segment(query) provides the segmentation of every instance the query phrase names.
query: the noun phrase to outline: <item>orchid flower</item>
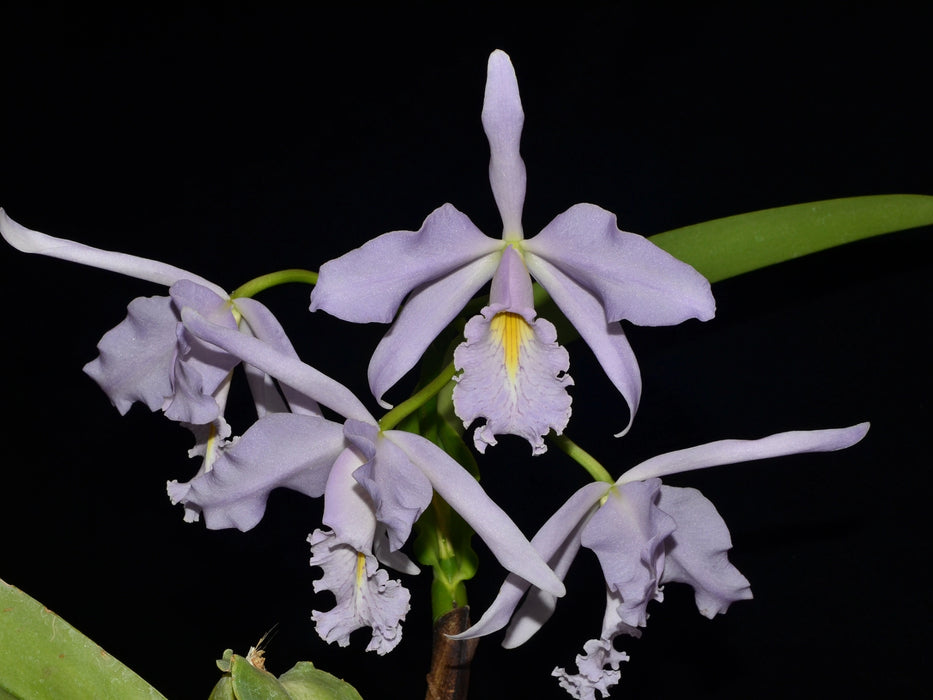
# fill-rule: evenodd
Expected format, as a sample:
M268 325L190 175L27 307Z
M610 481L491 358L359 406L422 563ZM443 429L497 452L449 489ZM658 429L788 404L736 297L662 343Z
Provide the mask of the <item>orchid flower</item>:
M595 688L602 688L610 673L617 682L619 654L613 650L612 640L620 634L638 636L646 623L648 602L661 599L662 585L670 581L692 585L699 613L709 618L726 611L732 602L752 597L748 581L728 560L727 553L732 545L728 528L711 502L695 489L662 485L661 477L685 471L794 454L840 450L859 442L869 430L868 422L846 428L778 433L758 440L723 440L654 457L628 470L615 483L593 482L579 489L541 528L531 542L562 581L581 546L595 552L607 583L607 607L600 638L587 643L585 657L578 657L579 674L572 676L560 669L562 684L576 698L592 698ZM531 637L552 614L557 600L550 594L509 575L492 604L477 623L456 638L469 638L489 634L509 624L502 646L516 647ZM519 607L520 599L531 588L524 603Z
M428 215L419 231L393 231L321 266L319 282L311 294L311 311L321 309L350 322L395 322L374 351L368 372L371 391L384 408L383 395L413 367L429 345L485 283L494 280L490 303L466 328L466 341L455 354L456 367L463 370L454 396L455 410L467 427L477 416L488 419L473 435L478 451L495 442L494 434L517 434L529 440L535 454L545 451L542 436L552 429L560 435L570 416L566 352L558 347L552 324L536 319L529 291L532 277L545 289L593 351L608 376L629 406L628 431L640 399L641 379L636 359L619 322L624 319L639 325L673 325L690 318L709 320L715 311L709 284L699 273L640 236L618 230L615 215L593 204L576 204L531 238L525 239L521 222L526 186L525 167L519 151L524 116L514 70L508 55L497 49L489 58L482 121L490 146L490 182L503 224L501 240L485 236L467 217L448 203Z
M318 530L311 537L314 555L312 563L326 569L318 587L333 590L339 601L330 613L315 613L323 638L343 644L349 632L361 626L372 626L374 636L370 648L384 654L398 642L398 623L407 608L407 598L376 565L378 561L405 571L418 570L399 550L436 491L472 527L508 571L557 597L564 594L564 587L509 517L491 500L476 480L444 451L420 435L398 430L383 430L350 390L275 346L210 321L191 308L180 312L186 329L197 338L236 357L344 417L344 424L316 415L270 414L261 418L219 456L212 469L184 484L170 482L167 489L172 500L201 510L208 528L236 527L245 531L260 522L270 490L282 486L325 499L324 523L331 531Z
M221 287L191 272L160 262L118 252L103 250L28 229L11 219L0 208L0 232L5 240L20 251L39 254L94 267L161 284L169 288L169 296L140 297L130 302L126 319L104 335L98 345L99 357L86 365L83 370L99 384L121 414L125 414L134 402L140 401L153 411L162 410L168 418L196 426L221 423L230 372L240 360L205 344L186 332L180 321L180 308L193 308L216 323L262 337L289 352L294 352L279 323L265 306L251 299L232 299ZM277 395L269 389L268 380L251 372L251 384L259 413L281 409ZM315 405L289 407L301 411L320 412Z

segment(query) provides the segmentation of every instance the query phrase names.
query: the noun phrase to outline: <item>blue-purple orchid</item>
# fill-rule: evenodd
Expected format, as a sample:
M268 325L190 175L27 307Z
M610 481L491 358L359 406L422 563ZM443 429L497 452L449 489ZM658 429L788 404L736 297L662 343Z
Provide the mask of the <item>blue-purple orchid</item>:
M313 563L326 571L316 588L334 591L338 606L326 613L315 612L319 633L327 640L345 644L351 631L366 625L374 631L369 648L385 654L400 640L399 624L407 609L408 593L377 566L379 562L410 573L418 570L399 550L410 535L413 524L430 503L434 490L467 521L508 571L557 597L563 595L565 588L508 516L489 498L476 480L445 452L420 435L397 430L384 430L347 388L271 344L209 321L193 309L182 309L181 316L189 333L270 375L280 383L345 417L343 425L318 415L269 414L260 419L217 458L211 470L185 483L170 482L167 489L172 500L201 511L209 528L235 527L247 531L260 521L271 489L285 487L325 500L323 523L330 530L317 530L311 536Z
M193 273L168 264L118 252L103 250L31 230L12 220L0 208L0 231L7 242L20 251L53 257L123 274L169 287L169 296L140 297L130 301L127 318L105 334L98 345L99 357L85 365L84 371L99 384L121 414L125 414L136 400L143 403L152 411L162 410L168 418L189 425L198 441L191 453L205 456L214 452L217 443L231 434L223 418L231 371L240 360L188 334L181 323L180 309L191 308L224 327L262 338L290 354L296 354L280 324L266 307L253 299L232 299L221 287ZM286 409L268 377L247 366L246 371L259 415ZM319 414L319 407L300 396L286 394L288 410Z
M869 430L868 422L846 428L779 433L759 440L723 440L654 457L625 472L615 483L593 482L581 488L545 523L532 540L533 545L562 581L581 546L596 553L607 582L607 605L600 638L587 643L585 655L577 658L579 674L555 671L565 689L575 698L594 698L597 688L605 698L608 686L619 680L618 663L625 658L613 649L612 642L620 634L638 636L646 623L648 602L662 598L662 586L670 581L692 585L699 613L709 618L726 611L732 602L753 597L747 580L728 560L731 539L728 528L712 503L695 489L662 485L661 477L686 471L793 454L840 450L859 442ZM494 602L474 626L455 638L469 638L488 634L509 625L502 645L510 649L523 643L539 629L553 612L557 601L552 595L509 575Z
M447 326L483 285L493 279L490 303L466 328L466 341L455 354L456 367L462 371L454 396L455 410L466 426L480 416L488 421L474 432L474 443L481 452L499 434L517 434L529 440L535 453L544 452L543 435L552 430L559 434L571 416L567 354L557 346L553 325L536 318L530 294L531 276L545 289L593 351L608 376L629 406L629 428L640 398L641 380L638 365L619 321L623 319L642 326L672 325L691 318L709 320L716 309L707 281L691 267L669 255L643 237L618 230L615 215L593 204L576 204L531 238L525 239L521 222L527 176L519 148L524 116L514 69L508 56L497 49L489 58L482 121L490 146L490 182L503 224L502 239L487 238L467 217L448 203L428 215L419 231L392 231L322 266L311 300L311 311L321 309L350 322L395 322L375 350L368 372L371 391L384 407L383 395L412 369L434 338Z

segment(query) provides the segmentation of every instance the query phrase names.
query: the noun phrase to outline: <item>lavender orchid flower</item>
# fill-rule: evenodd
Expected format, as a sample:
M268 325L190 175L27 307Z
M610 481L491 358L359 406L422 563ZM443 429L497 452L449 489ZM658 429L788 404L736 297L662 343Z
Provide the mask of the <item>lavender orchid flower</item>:
M561 668L555 671L563 687L575 698L595 698L595 690L607 697L608 687L619 680L618 663L628 657L613 649L613 639L620 634L638 636L647 619L646 607L651 600L661 600L663 583L680 582L693 586L699 612L709 618L726 611L732 602L753 597L747 579L727 560L732 541L727 527L712 503L696 490L662 485L660 477L680 472L792 454L840 450L859 442L869 430L868 422L841 429L784 432L757 440L724 440L661 455L648 460L625 472L613 485L595 481L581 488L545 523L532 540L533 545L562 581L581 546L596 553L607 582L607 607L600 638L586 643L586 655L577 658L579 674L569 674ZM507 649L522 644L544 624L556 607L555 597L509 575L489 609L473 627L454 638L469 638L488 634L509 625L503 644ZM531 588L524 603L519 607L520 599Z
M431 342L488 280L494 280L490 302L466 327L466 342L459 347L454 362L462 371L454 396L455 410L466 426L480 416L488 421L474 432L474 443L481 453L497 434L516 434L528 439L535 454L545 451L543 435L552 429L559 434L571 415L567 353L557 345L553 325L536 317L529 292L532 276L542 285L590 347L629 407L629 428L640 398L641 380L637 362L619 322L624 319L639 325L673 325L692 317L708 321L716 311L708 282L690 266L672 257L639 235L619 231L615 215L593 204L577 204L557 217L534 237L525 240L521 221L526 185L525 167L518 150L524 117L514 70L507 54L497 50L489 58L482 121L490 146L490 183L504 225L501 239L488 238L463 214L447 203L430 214L419 231L389 232L322 266L319 281L311 296L311 311L322 309L349 322L395 322L377 347L369 365L369 387L382 406L384 394L414 366Z
M100 356L86 365L83 370L98 383L121 414L125 414L135 401L142 402L152 410L162 410L170 419L197 426L211 425L221 419L230 372L240 360L205 344L187 333L180 321L180 308L193 308L216 323L262 337L288 352L294 352L278 322L267 308L254 300L238 299L235 303L221 287L195 274L164 263L118 252L102 250L28 229L11 219L0 208L0 232L5 240L20 251L44 255L115 272L169 287L169 296L141 297L130 302L126 319L104 335L98 346ZM282 410L277 394L271 391L267 379L251 372L251 384L260 414L273 410ZM319 413L317 406L296 401L295 410Z
M342 385L272 345L207 320L194 309L181 310L184 327L197 338L219 348L275 378L279 383L332 409L346 419L343 425L317 415L266 414L220 455L211 470L184 484L169 482L168 489L171 500L200 509L209 528L236 527L245 531L260 522L270 490L282 486L325 499L324 525L330 529L312 532L312 563L326 570L315 588L332 590L338 598L337 607L326 613L314 613L319 632L326 640L346 644L350 631L366 625L374 630L369 648L385 654L400 640L399 624L407 609L408 593L377 566L379 562L410 573L418 570L399 550L436 491L468 522L508 571L557 597L563 595L565 588L512 521L485 493L476 480L446 453L422 436L398 430L383 430L356 397Z

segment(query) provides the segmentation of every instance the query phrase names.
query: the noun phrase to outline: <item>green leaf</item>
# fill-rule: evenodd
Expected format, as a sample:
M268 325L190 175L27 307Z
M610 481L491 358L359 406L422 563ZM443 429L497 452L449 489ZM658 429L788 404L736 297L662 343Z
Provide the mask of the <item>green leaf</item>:
M358 692L349 684L324 671L316 669L311 662L299 662L277 679L264 668L263 652L251 648L246 657L233 654L231 650L226 650L222 661L217 662L219 667L228 669L214 688L208 700L363 700Z
M329 673L315 668L311 662L299 662L291 669L280 676L279 680L294 700L362 700L360 694L347 682Z
M270 673L251 664L246 657L233 654L231 661L231 675L234 694L237 700L290 700L290 696L277 679Z
M14 698L26 700L73 698L119 698L123 699L164 698L158 691L96 644L41 604L16 588L0 580L0 698Z
M827 200L763 210L709 221L650 236L652 242L695 268L712 283L781 262L868 237L933 224L933 197L922 195L878 195Z

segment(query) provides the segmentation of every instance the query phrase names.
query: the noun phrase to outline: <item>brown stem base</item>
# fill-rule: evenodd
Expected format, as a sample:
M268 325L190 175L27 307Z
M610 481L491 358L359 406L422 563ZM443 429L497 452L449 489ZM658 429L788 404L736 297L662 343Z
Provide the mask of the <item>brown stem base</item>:
M462 633L470 626L468 605L450 611L437 620L434 627L431 669L427 676L427 687L426 700L465 700L468 695L470 667L479 639L455 640L450 639L445 635Z

